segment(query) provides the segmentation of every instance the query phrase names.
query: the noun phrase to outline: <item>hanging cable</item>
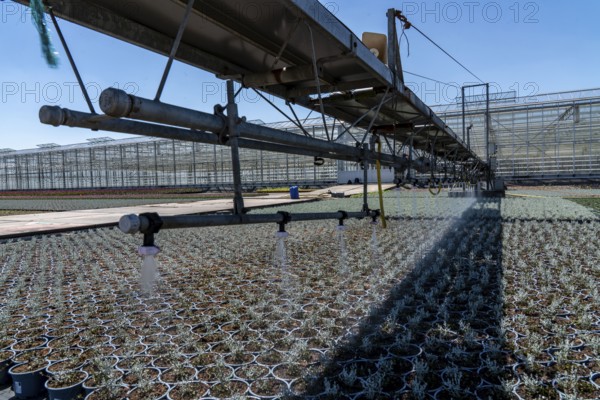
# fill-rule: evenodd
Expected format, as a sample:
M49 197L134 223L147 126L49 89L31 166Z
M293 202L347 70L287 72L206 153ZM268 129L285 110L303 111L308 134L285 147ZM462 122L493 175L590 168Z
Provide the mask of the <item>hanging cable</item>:
M415 26L413 25L414 28L429 41L448 56L471 75L476 78L476 79L482 83L484 83L484 81L476 75L469 69L463 64L460 62L454 57L440 46L424 33Z
M446 86L459 87L458 85L444 82L436 79L431 78L421 75L404 70L403 71L404 73L410 75L418 77L424 79L429 80L434 82L439 83Z
M411 24L407 21L402 25L402 29L400 37L398 41L399 45L399 49L400 47L403 36L406 40L407 46L407 57L410 57L410 43L408 37L405 32L405 30L410 28Z
M407 20L406 16L403 15L401 11L396 11L396 16L400 21L404 23L403 30L413 28L423 36L430 42L459 65L460 66L479 81L484 84L485 82L476 75L469 69L465 65L460 62L448 52L445 50L432 39L422 31Z

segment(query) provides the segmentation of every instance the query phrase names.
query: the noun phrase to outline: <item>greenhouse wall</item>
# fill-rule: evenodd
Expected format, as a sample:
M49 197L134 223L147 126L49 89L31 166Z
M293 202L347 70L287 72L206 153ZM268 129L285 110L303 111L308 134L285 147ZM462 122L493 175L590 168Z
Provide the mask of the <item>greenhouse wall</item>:
M14 151L8 149L0 150L0 190L70 189L169 186L198 186L217 189L232 186L231 152L228 147L141 137L134 137L129 139L117 140L98 138L94 142L64 146L46 145L38 149ZM577 92L568 92L527 97L514 97L500 96L490 104L490 153L497 163L497 174L508 180L531 179L600 179L600 88ZM324 166L314 166L314 158L253 150L242 149L240 155L242 163L242 179L245 187L260 187L292 184L307 185L324 185L337 182L340 172L357 171L361 167L356 163L325 160ZM470 132L471 146L480 157L485 157L485 103L477 100L466 103L465 123L474 125ZM460 136L462 132L462 102L432 108ZM321 118L307 121L308 130L314 137L325 138ZM360 139L364 133L354 129L338 142L350 143ZM267 124L271 128L299 132L290 122Z
M489 153L497 159L497 175L512 180L531 178L548 179L557 178L600 179L600 88L582 91L566 92L525 97L513 97L501 96L490 102L490 141L492 145ZM466 101L465 126L473 125L471 132L471 146L478 155L485 158L485 103L476 99L471 102ZM463 133L462 110L462 99L455 104L435 107L432 108L459 136Z
M217 189L230 187L234 184L231 163L231 151L229 147L151 138L136 137L117 141L106 137L96 142L66 146L44 147L39 149L5 152L0 154L0 190L68 189L173 186L197 186ZM324 185L337 181L338 162L326 159L323 166L315 166L313 157L299 156L255 150L241 149L242 180L245 187L262 187L284 185L291 183L303 185ZM286 130L285 123L269 125ZM316 128L312 132L317 138L323 134Z

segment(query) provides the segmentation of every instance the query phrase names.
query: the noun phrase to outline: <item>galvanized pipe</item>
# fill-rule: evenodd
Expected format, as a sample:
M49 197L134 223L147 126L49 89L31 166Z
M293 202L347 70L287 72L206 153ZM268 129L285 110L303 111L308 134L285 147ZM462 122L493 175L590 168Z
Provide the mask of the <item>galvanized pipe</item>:
M177 229L222 226L273 223L279 224L292 222L324 220L344 220L350 218L378 218L378 211L360 212L349 212L337 211L339 212L321 213L304 213L290 214L286 213L266 214L242 214L220 215L176 216L160 217L161 223L160 230L165 229ZM119 222L119 229L123 232L129 234L141 233L146 234L157 233L149 230L152 225L150 218L142 214L140 215L131 214L123 216Z
M238 108L235 102L234 87L233 81L229 80L227 83L227 95L228 99L227 110L229 140L229 145L231 149L234 189L234 214L241 214L245 213L243 196L242 191L241 164L239 152L239 132L237 124L238 124Z
M75 111L54 106L43 106L39 113L39 118L42 123L55 126L65 126L132 134L169 139L210 144L220 144L215 134L201 130L194 130L114 118ZM320 157L339 160L359 162L363 160L364 155L361 149L345 145L335 144L345 151L337 153L328 153L323 149L312 145L310 149L295 146L256 140L245 139L239 138L239 147L314 157ZM382 165L403 169L409 164L405 159L387 154L381 154ZM282 131L266 128L271 131L281 134L289 135L303 139L301 136ZM257 125L243 123L238 126L241 131L245 127L251 127L265 128ZM316 139L309 139L321 144L326 145L331 143ZM367 151L368 159L375 159L375 155Z
M225 120L219 116L159 102L130 95L119 89L110 88L103 91L100 98L100 106L103 112L110 116L118 118L127 118L206 131L217 133L223 132L226 128L227 124ZM360 149L335 143L303 136L254 124L243 122L237 126L241 137L298 147L315 151L354 156L356 159L360 159Z
M39 118L42 123L54 126L65 126L106 131L177 140L215 145L220 145L217 135L209 132L172 127L161 125L114 118L64 109L57 106L43 106L39 113ZM346 161L358 161L355 157L337 154L333 155L289 146L238 138L239 146L243 148L254 149L313 157L326 157Z

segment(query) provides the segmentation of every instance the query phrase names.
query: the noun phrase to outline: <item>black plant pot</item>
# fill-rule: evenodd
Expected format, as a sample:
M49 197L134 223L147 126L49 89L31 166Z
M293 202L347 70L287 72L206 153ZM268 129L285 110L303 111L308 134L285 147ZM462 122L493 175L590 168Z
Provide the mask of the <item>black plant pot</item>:
M48 400L70 400L81 399L84 392L83 386L83 382L87 379L87 373L84 373L85 375L81 381L69 387L59 388L54 388L48 387L48 382L46 382L45 386L48 392Z
M44 371L47 365L35 371L21 373L13 371L21 365L16 365L10 368L9 373L13 381L12 386L17 398L24 399L37 396L45 390L44 384L47 378L44 374Z

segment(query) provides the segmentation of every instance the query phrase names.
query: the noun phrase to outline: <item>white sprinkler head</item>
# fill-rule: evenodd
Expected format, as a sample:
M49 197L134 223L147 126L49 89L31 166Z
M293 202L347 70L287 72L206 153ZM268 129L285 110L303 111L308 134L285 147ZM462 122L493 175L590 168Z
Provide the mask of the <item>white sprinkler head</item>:
M138 249L138 253L142 256L155 256L161 252L160 248L155 246L140 246Z
M275 237L279 239L285 238L289 237L289 233L287 232L282 232L278 231L277 233L276 231Z
M348 228L344 225L338 225L336 228L337 231L346 231L347 229Z

